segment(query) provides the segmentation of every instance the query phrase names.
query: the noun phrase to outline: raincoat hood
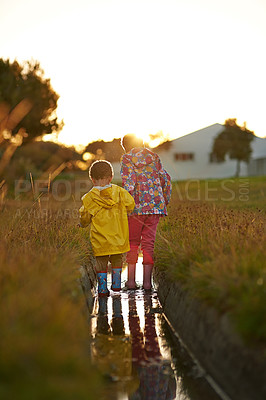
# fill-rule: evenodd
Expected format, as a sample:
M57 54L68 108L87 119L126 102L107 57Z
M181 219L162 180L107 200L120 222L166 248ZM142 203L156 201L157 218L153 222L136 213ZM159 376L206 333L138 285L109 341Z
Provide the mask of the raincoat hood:
M117 186L112 184L110 187L99 189L98 187L94 187L89 191L90 195L86 194L81 198L83 202L90 211L91 214L94 215L98 212L98 210L102 208L107 209L111 209L117 205L120 201L120 192Z
M156 162L156 154L146 148L133 148L132 150L123 156L123 161L126 165L128 163L132 164L133 168L136 169L141 169L155 162Z
M112 190L112 186L101 190L97 188L92 188L91 193L92 197L90 198L99 206L105 208L111 208L116 204L118 203L119 199L116 192Z

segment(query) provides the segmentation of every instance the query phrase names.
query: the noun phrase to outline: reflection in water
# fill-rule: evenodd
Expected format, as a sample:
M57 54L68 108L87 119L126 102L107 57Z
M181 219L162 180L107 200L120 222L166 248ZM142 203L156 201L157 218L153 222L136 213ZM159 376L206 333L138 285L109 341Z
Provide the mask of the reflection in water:
M161 309L156 292L147 293L140 289L135 291L131 290L119 293L111 292L109 297L95 297L91 321L91 328L92 338L91 351L92 361L95 365L106 378L106 383L102 399L117 400L219 400L218 396L212 391L192 360L187 358L183 348L171 340L169 328L161 313ZM122 279L126 280L125 270L122 274Z
M153 306L153 302L156 298L150 294L143 293L139 290L134 293L124 293L112 295L108 298L100 297L95 302L92 330L93 341L91 350L92 354L92 360L100 371L103 374L112 381L116 382L117 398L121 399L138 400L147 400L154 399L171 400L176 398L176 381L171 366L171 361L163 357L161 352L156 330L156 319ZM141 319L138 312L141 310L139 303L143 305L144 326L141 326ZM128 306L126 310L127 314L122 311L122 303L127 302ZM128 333L126 333L124 320L127 320Z
M95 364L104 375L115 381L124 380L124 378L131 375L131 345L129 336L125 335L124 324L121 308L121 299L118 295L112 298L113 302L113 314L110 324L108 319L107 298L101 296L98 300L98 313L96 321L96 328L94 331L94 338L92 346L92 359Z
M141 331L140 326L140 322L136 306L136 298L134 295L129 298L129 325L132 341L132 368L138 373L139 381L139 387L133 394L129 396L129 400L142 399L159 399L164 399L166 400L175 399L175 391L176 393L175 381L169 361L163 359L161 354L155 327L155 316L152 312L152 298L150 294L144 295L144 305L145 319L144 332Z

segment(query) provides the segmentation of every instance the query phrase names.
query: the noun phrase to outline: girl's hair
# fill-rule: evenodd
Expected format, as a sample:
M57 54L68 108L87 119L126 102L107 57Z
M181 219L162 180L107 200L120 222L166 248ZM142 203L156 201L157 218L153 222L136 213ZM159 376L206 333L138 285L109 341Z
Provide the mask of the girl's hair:
M124 148L126 152L130 151L133 148L138 147L142 147L144 146L143 139L140 138L133 134L126 134L121 140L121 144L123 148Z
M105 160L98 160L94 162L93 162L89 169L89 175L90 179L98 180L100 179L107 178L111 177L112 179L114 174L113 169L111 163Z

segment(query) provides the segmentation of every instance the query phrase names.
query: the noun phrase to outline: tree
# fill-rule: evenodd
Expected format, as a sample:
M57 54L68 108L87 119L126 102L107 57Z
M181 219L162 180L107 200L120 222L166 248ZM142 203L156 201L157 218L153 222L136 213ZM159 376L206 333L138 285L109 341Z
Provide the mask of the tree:
M12 63L8 60L0 59L0 112L0 133L6 131L10 132L11 136L15 136L19 132L24 132L25 141L30 141L35 138L47 134L61 130L63 126L63 122L58 121L56 114L57 102L60 96L53 90L49 79L44 79L44 72L37 61L31 61L24 62L21 66L16 60Z
M159 153L161 151L166 150L166 151L170 149L172 145L172 142L169 140L167 140L161 143L156 147L152 149L153 151L157 153L157 152Z
M63 170L78 170L77 161L82 161L82 156L74 148L67 147L53 142L33 141L34 142L29 142L17 149L10 163L8 168L5 172L5 177L6 181L11 182L16 179L25 178L31 172L35 179L43 175L48 176L48 173L65 164L66 166Z
M120 139L115 138L110 142L106 142L102 140L89 143L84 151L84 153L88 152L94 154L97 158L101 157L109 161L110 162L115 162L120 161L120 159L123 153L123 149L120 143Z
M225 156L228 155L230 159L237 159L236 172L235 176L238 177L240 172L240 165L241 161L246 162L246 163L250 160L251 152L252 154L251 142L254 138L254 132L247 129L245 122L243 126L239 126L237 123L237 119L227 119L224 124L225 128L223 130L215 139L213 145L212 152L212 156L216 158L216 160L221 162L225 161Z

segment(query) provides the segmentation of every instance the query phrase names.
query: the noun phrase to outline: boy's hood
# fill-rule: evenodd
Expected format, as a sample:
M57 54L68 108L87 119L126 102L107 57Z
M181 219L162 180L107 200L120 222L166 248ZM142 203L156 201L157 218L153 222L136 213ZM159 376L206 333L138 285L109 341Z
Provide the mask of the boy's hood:
M123 162L132 164L133 167L138 169L146 166L156 161L156 156L153 152L146 148L133 148L130 152L126 153L123 157Z
M111 208L116 204L119 202L119 191L117 190L117 186L112 184L111 186L102 190L100 190L97 188L92 188L89 193L90 193L90 202L95 203L99 206L102 207L107 208ZM88 198L86 194L85 194L82 199L88 200Z

